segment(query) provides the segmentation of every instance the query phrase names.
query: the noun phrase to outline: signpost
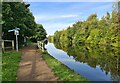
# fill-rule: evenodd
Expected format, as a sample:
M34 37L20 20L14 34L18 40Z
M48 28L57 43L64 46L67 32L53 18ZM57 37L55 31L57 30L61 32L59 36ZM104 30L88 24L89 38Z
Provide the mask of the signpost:
M16 51L18 51L18 37L17 36L19 35L19 31L17 31L21 29L19 28L14 28L16 29L8 30L8 32L10 32L14 31L14 33L16 36Z

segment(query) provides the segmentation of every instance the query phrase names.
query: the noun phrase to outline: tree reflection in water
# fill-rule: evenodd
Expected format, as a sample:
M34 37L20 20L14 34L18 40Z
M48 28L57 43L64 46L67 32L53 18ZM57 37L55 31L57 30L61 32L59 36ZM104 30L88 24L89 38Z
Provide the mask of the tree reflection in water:
M70 56L74 56L72 57L77 61L88 64L90 66L93 68L97 68L95 67L99 66L103 72L104 70L107 76L108 73L112 74L111 75L111 80L116 81L116 80L120 80L120 50L119 52L120 48L117 48L109 46L92 45L88 44L82 45L74 45L68 46L64 43L56 42L54 42L55 47L59 49L61 49L66 52L68 52L66 53Z

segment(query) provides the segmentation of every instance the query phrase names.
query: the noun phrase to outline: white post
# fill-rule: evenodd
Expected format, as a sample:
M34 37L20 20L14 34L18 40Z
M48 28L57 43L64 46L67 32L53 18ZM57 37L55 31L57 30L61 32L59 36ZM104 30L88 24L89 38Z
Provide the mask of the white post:
M19 35L19 31L17 31L21 29L19 28L14 28L16 29L8 30L8 32L10 32L14 31L14 33L16 36L16 51L18 51L18 39L17 35Z
M12 48L14 51L14 40L12 40Z
M16 50L18 53L18 42L17 33L16 36Z
M2 46L3 52L5 49L4 44L4 40L2 40Z

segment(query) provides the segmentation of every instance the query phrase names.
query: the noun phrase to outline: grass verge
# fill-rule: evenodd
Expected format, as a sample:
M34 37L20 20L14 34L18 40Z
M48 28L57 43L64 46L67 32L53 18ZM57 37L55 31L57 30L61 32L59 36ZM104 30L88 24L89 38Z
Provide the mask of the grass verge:
M17 52L6 52L2 54L2 81L16 81L17 73L18 68L21 56L21 53Z
M75 72L67 67L68 66L63 65L60 61L57 60L46 52L41 52L43 58L47 63L51 69L52 69L54 73L58 78L58 80L63 81L84 81L91 82L89 80L79 75Z
M0 83L1 83L2 79L2 53L0 49Z

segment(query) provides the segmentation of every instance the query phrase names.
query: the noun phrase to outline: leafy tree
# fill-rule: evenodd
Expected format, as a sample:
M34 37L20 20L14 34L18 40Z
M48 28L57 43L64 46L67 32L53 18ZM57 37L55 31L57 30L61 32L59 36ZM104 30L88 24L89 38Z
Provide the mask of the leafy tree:
M45 39L47 34L46 31L41 24L37 24L37 28L35 30L36 34L35 35L36 40L39 41L44 40Z
M42 39L46 38L46 32L42 25L36 24L34 17L30 11L29 8L30 4L27 4L23 2L3 2L2 5L2 23L1 21L2 25L2 31L4 34L2 38L5 40L15 40L14 32L7 33L9 32L7 31L13 29L17 27L20 28L20 33L18 34L21 34L17 37L19 37L19 45L25 44L24 43L24 38L28 38L29 39L34 38L36 40L44 40Z
M20 40L19 43L22 44L23 44L24 37L29 37L34 35L35 34L34 31L35 33L36 24L34 20L34 17L31 12L30 12L28 7L31 5L27 4L23 3L25 2L11 2L13 3L9 2L3 2L2 7L2 18L3 22L2 27L3 27L2 30L4 32L3 39L7 39L8 41L8 39L13 40L15 40L14 34L13 32L9 33L8 34L8 30L14 29L16 27L20 28L20 32L19 39Z

